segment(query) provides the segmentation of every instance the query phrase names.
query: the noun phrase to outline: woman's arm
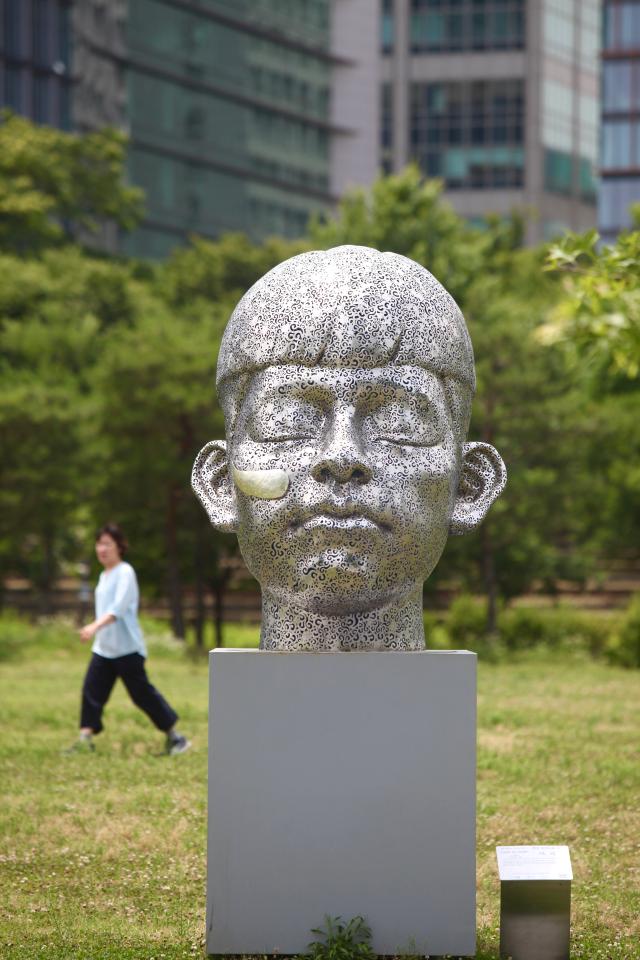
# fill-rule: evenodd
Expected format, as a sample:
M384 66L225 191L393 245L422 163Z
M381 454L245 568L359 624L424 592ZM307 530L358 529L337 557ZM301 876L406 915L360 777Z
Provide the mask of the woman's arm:
M89 642L101 628L113 622L119 617L123 616L127 609L135 599L136 591L136 579L132 568L124 564L117 571L118 577L115 592L115 597L111 605L111 609L100 617L88 624L80 630L80 638L82 642Z
M79 631L80 638L82 642L86 642L90 641L98 630L110 623L115 622L116 618L112 613L106 613L101 617L86 625Z

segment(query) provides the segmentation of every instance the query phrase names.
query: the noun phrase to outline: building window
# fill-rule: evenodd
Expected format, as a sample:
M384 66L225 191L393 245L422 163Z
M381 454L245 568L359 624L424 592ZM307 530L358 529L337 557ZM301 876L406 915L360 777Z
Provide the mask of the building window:
M574 181L573 166L573 156L569 153L559 150L545 149L544 170L545 188L551 192L571 195Z
M579 160L579 191L580 195L583 199L593 203L597 197L597 186L594 163L590 160L582 157Z
M383 54L388 54L393 51L394 43L394 19L393 0L382 0L381 5L381 49Z
M390 173L392 169L393 127L393 89L391 83L383 83L381 89L381 116L380 133L381 139L380 143L381 149L381 167L384 173Z
M605 61L603 65L603 108L605 112L628 112L634 110L640 110L640 61L636 63L630 60L621 60L619 61Z
M543 35L545 51L557 58L571 63L576 55L578 35L578 27L573 2L569 3L565 0L561 0L554 5L548 2L544 5L543 22ZM595 28L593 32L597 35Z
M599 224L603 231L615 233L622 229L630 227L632 223L630 209L632 204L640 202L640 178L636 177L605 178L601 181L599 193Z
M23 92L20 68L5 63L4 72L4 104L15 112L19 113L23 113Z
M71 47L70 26L70 8L67 6L61 6L58 10L58 59L64 66L68 70L70 66L70 51Z
M189 140L200 141L205 138L205 125L206 121L205 112L203 108L199 106L192 106L187 109L184 124L184 132L185 138Z
M4 14L3 19L4 41L4 50L7 56L14 58L20 57L22 53L22 26L24 6L23 0L4 0Z
M640 123L627 120L605 120L603 126L602 163L604 168L623 169L640 166L640 157L636 157L636 145L640 128Z
M587 202L594 202L596 195L596 184L593 161L585 157L579 157L562 150L546 148L544 155L544 181L545 189L553 193L557 193L569 196L578 195Z
M500 49L522 49L525 44L525 0L425 0L411 0L410 27L410 46L413 53Z
M640 4L635 0L628 2L606 3L604 11L604 39L605 49L640 49Z
M70 131L72 126L71 117L71 107L70 88L67 83L62 83L59 88L59 123L61 130Z
M410 136L413 155L427 176L442 177L449 189L471 188L478 189L522 186L524 182L524 87L522 79L504 81L485 81L457 83L413 84L411 90L411 121Z
M46 67L50 66L49 43L48 44L50 34L48 20L48 16L49 10L47 0L33 0L32 13L32 44L33 58L34 62L37 66Z
M47 77L42 75L34 74L32 80L32 117L35 122L41 124L46 124L51 122L51 115L49 101L50 88Z

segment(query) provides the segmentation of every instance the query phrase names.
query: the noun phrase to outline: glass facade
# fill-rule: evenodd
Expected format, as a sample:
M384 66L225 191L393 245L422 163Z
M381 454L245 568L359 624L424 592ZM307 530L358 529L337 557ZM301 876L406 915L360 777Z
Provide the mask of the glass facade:
M472 188L479 189L523 186L524 180L524 82L520 79L513 80L423 84L413 84L411 90L411 118L410 137L413 156L427 176L443 178L448 189Z
M0 0L0 105L6 107L37 122L65 129L70 129L70 114L69 107L71 78L70 73L70 3L63 0Z
M382 54L388 54L393 52L394 44L395 27L394 22L394 0L381 0L380 40Z
M129 252L156 257L158 249L170 248L189 230L213 237L227 230L243 230L257 239L271 233L300 236L311 214L326 209L329 200L330 76L328 0L229 2L206 0L200 7L164 0L130 0L126 39L130 60L127 72L127 111L131 135L130 178L147 190L147 223L123 242Z
M545 53L546 52L570 64L573 60L576 47L576 35L578 27L573 8L573 0L556 0L552 3L547 0L544 11L543 28Z
M619 231L631 225L630 206L640 202L640 0L616 0L605 0L603 23L601 176L602 180L599 198L599 222L600 230L605 239L613 239Z
M604 36L603 40L605 49L626 50L640 50L640 4L635 0L624 2L605 3L604 14Z
M544 187L550 192L574 197L590 203L595 203L598 153L599 102L596 75L600 14L597 0L545 0L542 25L543 29L542 136L544 160Z
M401 0L377 0L381 21L381 56L381 127L379 153L382 170L399 169L408 161L416 161L424 175L441 179L455 207L463 216L477 216L482 210L502 212L511 205L536 208L540 216L527 220L527 242L538 242L545 235L555 235L561 221L578 230L594 225L600 131L599 63L602 0ZM618 79L617 93L622 85L634 82L627 77ZM407 133L400 128L408 117Z
M251 27L266 31L275 31L282 36L311 46L328 50L329 46L329 3L325 0L198 0L198 5L204 10L217 11L232 20L241 28ZM189 6L194 7L193 0Z
M635 203L640 203L640 176L635 176L603 178L599 196L599 224L601 233L606 237L617 234L620 230L631 226L630 206Z
M603 111L608 114L634 112L640 112L640 61L631 59L606 60L603 64Z
M410 48L413 53L481 50L524 49L526 28L525 0L411 0L410 13Z
M390 173L392 168L393 132L393 89L391 84L387 82L382 84L381 89L380 126L381 150L381 166L384 173Z
M631 168L640 169L640 120L612 119L606 119L603 125L603 138L602 161L603 168L627 170Z

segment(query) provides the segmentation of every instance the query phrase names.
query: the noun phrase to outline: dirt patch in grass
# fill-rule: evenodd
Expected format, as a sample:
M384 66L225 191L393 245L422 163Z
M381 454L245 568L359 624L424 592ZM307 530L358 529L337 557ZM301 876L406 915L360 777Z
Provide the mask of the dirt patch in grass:
M511 753L515 747L519 734L512 730L494 727L494 728L480 730L478 734L478 743L479 749L497 753Z

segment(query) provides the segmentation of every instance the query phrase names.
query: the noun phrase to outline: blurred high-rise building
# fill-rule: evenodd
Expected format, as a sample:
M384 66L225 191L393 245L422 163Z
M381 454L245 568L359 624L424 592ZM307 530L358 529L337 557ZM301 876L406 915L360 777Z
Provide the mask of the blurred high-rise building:
M640 0L604 0L602 67L602 136L601 181L599 196L599 227L604 240L613 240L619 231L631 225L630 206L640 202Z
M246 231L257 239L269 234L301 236L311 214L328 210L336 200L331 156L338 151L337 167L349 162L350 143L351 132L340 125L332 113L332 75L355 68L333 49L329 0L29 0L0 0L0 102L38 122L82 132L112 124L129 134L128 169L130 181L143 187L147 195L146 216L140 227L129 236L106 239L107 246L143 256L161 257L192 232L214 237L228 230ZM375 144L374 115L370 135ZM375 50L375 29L370 44Z
M382 168L395 172L414 159L426 175L443 179L449 200L458 212L472 220L493 212L503 216L516 207L535 212L526 230L529 243L559 233L563 228L586 229L596 223L596 171L598 159L600 0L381 0L380 151Z
M532 242L568 227L582 229L596 224L595 173L598 155L600 0L0 0L3 29L0 42L0 101L37 121L84 132L112 123L129 133L128 174L148 195L143 224L129 236L105 235L106 246L142 256L161 257L192 233L213 237L230 230L246 231L256 239L275 233L292 237L302 234L310 215L330 210L349 185L370 185L379 170L396 171L415 160L426 175L442 178L448 198L460 213L472 220L517 209L531 210L527 239ZM607 6L623 8L637 5L619 2Z
M72 79L70 67L72 39L71 11L70 4L61 0L0 0L0 104L32 119L36 122L70 130L72 126L71 106L72 98Z
M257 239L269 234L300 235L310 215L331 205L329 155L331 139L338 134L330 120L330 75L334 61L329 42L329 0L305 0L300 4L277 0L119 0L87 0L74 4L74 73L78 79L75 118L78 129L88 129L100 122L104 90L121 112L120 123L129 133L128 169L131 180L146 189L148 211L142 226L121 241L124 251L147 256L162 256L191 232L213 237L227 231L243 230Z

